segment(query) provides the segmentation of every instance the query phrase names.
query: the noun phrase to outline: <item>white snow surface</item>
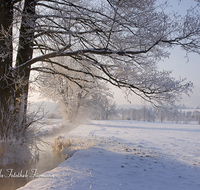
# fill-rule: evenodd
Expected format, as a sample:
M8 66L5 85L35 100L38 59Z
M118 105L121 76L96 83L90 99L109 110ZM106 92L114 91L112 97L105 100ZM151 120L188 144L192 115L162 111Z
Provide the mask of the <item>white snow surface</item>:
M130 121L93 121L89 124L85 125L81 125L67 134L63 134L60 138L64 141L68 139L72 141L71 145L68 149L70 157L64 162L54 169L43 174L48 177L41 177L30 182L19 190L36 189L34 190L54 189L58 190L63 189L67 189L84 190L88 189L101 190L115 190L119 189L128 190L200 190L200 125L168 124Z

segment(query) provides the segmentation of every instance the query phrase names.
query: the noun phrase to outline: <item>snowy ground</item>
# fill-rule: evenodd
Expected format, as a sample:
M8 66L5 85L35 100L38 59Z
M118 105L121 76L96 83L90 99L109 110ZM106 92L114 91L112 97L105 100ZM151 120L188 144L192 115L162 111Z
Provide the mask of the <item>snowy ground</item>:
M59 138L67 148L70 157L56 168L48 172L36 179L30 182L19 190L32 189L69 189L82 190L86 189L103 190L115 190L119 189L132 190L170 190L200 190L200 125L189 125L150 123L146 122L124 121L92 121L91 124L79 126L68 134L64 134Z

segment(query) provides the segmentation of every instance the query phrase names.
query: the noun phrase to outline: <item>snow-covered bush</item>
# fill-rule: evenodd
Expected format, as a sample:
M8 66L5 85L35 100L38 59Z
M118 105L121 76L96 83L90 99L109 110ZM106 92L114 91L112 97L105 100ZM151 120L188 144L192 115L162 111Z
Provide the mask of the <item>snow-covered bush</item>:
M35 115L26 115L22 117L23 119L16 117L16 113L10 113L8 114L2 110L0 110L1 117L0 122L0 165L15 164L24 164L29 161L38 157L39 155L39 150L36 143L42 141L35 134L34 128L30 127L33 123L37 122L40 118L36 119Z
M82 138L79 136L72 136L69 138L67 138L63 136L58 136L58 137L54 139L54 143L53 143L52 147L55 152L61 153L65 153L69 155L72 151L75 151L84 149L88 149L92 147L96 147L99 143L99 139L93 138Z
M69 148L72 144L73 140L71 139L64 140L61 136L58 136L58 137L54 139L54 143L53 143L52 147L55 152L59 152L60 153L64 150Z
M39 155L39 151L38 151L34 135L33 136L33 131L29 130L28 129L24 135L24 136L19 137L18 139L14 138L1 139L0 142L0 165L15 164L24 164L29 161L38 157Z

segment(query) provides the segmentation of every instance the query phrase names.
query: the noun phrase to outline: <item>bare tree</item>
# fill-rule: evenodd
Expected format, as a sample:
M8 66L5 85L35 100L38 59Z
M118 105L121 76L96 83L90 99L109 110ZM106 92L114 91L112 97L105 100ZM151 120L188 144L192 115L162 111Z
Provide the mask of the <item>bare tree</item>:
M1 111L9 113L15 112L21 119L26 114L27 100L29 85L30 72L33 71L65 76L70 81L75 83L82 88L84 87L79 83L81 79L78 75L83 74L88 76L88 82L90 82L95 78L105 81L120 88L126 88L130 93L134 93L155 105L161 104L174 104L175 101L180 99L182 93L186 93L190 92L192 85L191 81L188 83L183 80L177 80L170 77L170 72L166 71L157 71L156 62L169 56L168 49L178 45L188 52L193 52L200 53L200 44L199 40L200 24L199 14L195 9L191 9L183 18L175 14L164 13L168 5L167 3L158 5L157 0L147 0L143 1L129 0L103 0L99 1L67 0L0 0L0 24L1 28L0 37L0 99ZM76 62L77 67L70 67L69 62L62 64L54 60L55 57L66 57ZM71 72L67 75L53 68L59 66ZM5 134L0 125L1 131L1 137ZM23 118L19 126L26 122ZM93 73L93 68L100 72ZM51 64L51 68L46 66Z
M97 118L98 119L106 120L110 119L115 116L116 116L117 111L116 110L116 104L111 98L105 97L104 98L103 97L99 103L99 114Z
M102 115L105 114L108 116L113 114L111 110L112 105L108 98L108 97L112 98L112 94L106 84L100 81L90 77L82 73L78 75L80 80L78 84L70 81L64 76L60 75L52 75L48 73L41 73L37 78L37 86L36 88L42 97L44 97L54 101L56 103L58 103L58 109L64 118L71 122L76 122L79 120L83 120L86 118L95 118L99 117L101 120ZM55 66L52 68L48 67L49 69L53 69L67 76L74 74L67 70L63 71L62 67ZM70 65L72 69L77 67L76 62L67 60L69 61L68 65ZM57 62L64 64L65 60L60 58ZM93 69L93 73L97 73L94 71ZM72 77L77 77L76 75Z

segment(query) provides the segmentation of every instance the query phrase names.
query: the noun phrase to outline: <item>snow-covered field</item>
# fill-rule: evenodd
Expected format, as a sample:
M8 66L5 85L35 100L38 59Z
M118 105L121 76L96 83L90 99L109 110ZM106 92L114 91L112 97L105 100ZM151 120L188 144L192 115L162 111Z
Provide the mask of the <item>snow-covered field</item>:
M87 189L102 190L115 190L119 189L130 190L152 190L200 190L200 125L168 124L129 121L93 121L89 124L85 125L81 125L69 133L61 135L59 139L68 148L62 152L68 152L70 157L56 168L48 172L24 186L19 190L32 189L38 190L41 189L68 189L83 190Z

